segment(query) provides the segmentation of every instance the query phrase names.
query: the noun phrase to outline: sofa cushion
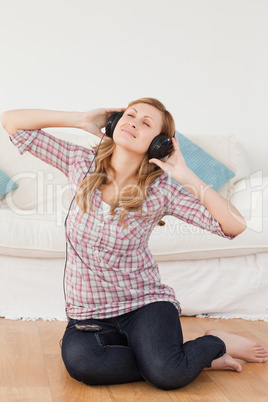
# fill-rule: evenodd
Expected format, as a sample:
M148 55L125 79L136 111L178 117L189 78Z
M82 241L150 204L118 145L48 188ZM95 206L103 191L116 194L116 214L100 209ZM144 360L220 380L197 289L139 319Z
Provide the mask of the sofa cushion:
M16 189L18 186L7 174L0 169L0 196L2 196L6 194L12 190Z
M216 136L212 135L192 135L187 137L192 141L203 149L209 154L224 164L232 171L235 173L235 176L231 179L224 185L217 192L226 198L230 198L233 192L234 185L241 180L244 179L250 175L250 165L249 160L244 148L240 142L232 135L220 135Z
M249 228L239 236L232 240L228 240L222 237L216 236L197 227L192 226L178 220L172 216L163 218L167 225L155 229L150 239L149 245L152 253L157 261L169 261L188 260L205 259L225 257L230 257L244 255L248 255L263 252L268 252L268 217L263 218L263 228L262 233L254 229L254 222L252 221L253 229Z
M217 191L226 183L235 176L235 173L228 168L228 167L218 160L213 157L196 144L177 131L176 130L175 134L178 140L181 152L188 167L203 181L212 188Z
M231 199L232 202L246 218L248 227L246 231L231 241L211 234L199 228L181 221L172 216L164 216L165 226L156 226L149 240L149 247L157 261L168 261L201 259L227 257L259 253L268 251L268 178L255 177L250 180L241 180L234 188L235 192ZM2 208L0 212L0 254L16 256L47 258L64 258L65 252L65 241L64 226L65 214L63 210L57 208L55 213L43 213L39 211L19 210Z
M31 211L23 210L11 210L2 208L0 211L0 225L1 229L0 234L0 254L21 257L54 258L63 258L65 253L65 237L63 224L65 216L57 217L55 215L32 213Z
M201 229L181 221L172 216L167 216L163 219L166 223L165 227L156 226L152 233L149 242L149 248L157 261L165 261L186 260L228 257L258 253L263 252L268 252L268 216L263 216L260 211L254 210L248 220L248 229L233 240L229 240L212 234ZM0 254L21 257L58 258L64 258L65 254L64 214L59 215L29 214L29 211L0 209ZM247 212L240 209L242 213Z

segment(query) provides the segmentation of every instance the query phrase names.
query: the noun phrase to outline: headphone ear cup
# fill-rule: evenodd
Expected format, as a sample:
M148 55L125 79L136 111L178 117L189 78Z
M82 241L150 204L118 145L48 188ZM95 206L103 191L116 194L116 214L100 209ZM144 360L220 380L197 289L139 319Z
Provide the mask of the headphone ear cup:
M149 159L153 158L160 159L161 159L167 156L172 152L173 148L172 139L163 134L160 134L154 138L151 143L149 147L148 152Z
M109 118L106 125L105 131L105 135L111 138L113 138L113 133L116 126L118 122L123 115L123 112L113 112Z

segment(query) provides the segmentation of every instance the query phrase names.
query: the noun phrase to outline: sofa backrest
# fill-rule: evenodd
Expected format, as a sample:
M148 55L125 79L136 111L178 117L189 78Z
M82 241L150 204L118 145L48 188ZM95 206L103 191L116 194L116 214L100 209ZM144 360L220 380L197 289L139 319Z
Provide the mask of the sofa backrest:
M70 194L67 179L63 173L31 155L28 151L23 155L19 155L17 148L12 144L6 131L0 125L0 169L6 173L18 184L18 188L6 195L5 199L1 201L3 207L14 209L32 210L33 213L48 213L52 214L57 210L67 211L70 200ZM230 197L233 184L249 175L249 165L247 157L243 148L233 136L220 136L204 135L194 136L186 136L214 157L226 165L236 173L235 177L218 191L226 197ZM59 138L82 145L89 148L99 143L99 139L93 135L84 131L75 129L60 129L44 129L49 133Z

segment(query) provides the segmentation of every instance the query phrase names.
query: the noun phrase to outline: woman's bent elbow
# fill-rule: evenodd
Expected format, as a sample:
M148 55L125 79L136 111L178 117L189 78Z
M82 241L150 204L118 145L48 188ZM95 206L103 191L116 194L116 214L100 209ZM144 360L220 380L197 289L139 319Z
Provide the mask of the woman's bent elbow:
M10 122L9 115L10 115L9 111L6 111L1 114L1 123L6 132L10 135L12 134L16 131Z
M244 217L241 217L240 221L239 219L239 224L237 228L237 235L238 235L244 232L247 228L247 223Z

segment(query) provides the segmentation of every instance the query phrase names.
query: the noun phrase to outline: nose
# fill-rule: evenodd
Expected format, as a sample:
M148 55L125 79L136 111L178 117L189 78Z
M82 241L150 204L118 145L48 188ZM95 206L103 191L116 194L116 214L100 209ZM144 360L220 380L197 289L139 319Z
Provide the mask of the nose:
M132 119L129 123L129 125L135 129L137 128L137 126L134 120Z

